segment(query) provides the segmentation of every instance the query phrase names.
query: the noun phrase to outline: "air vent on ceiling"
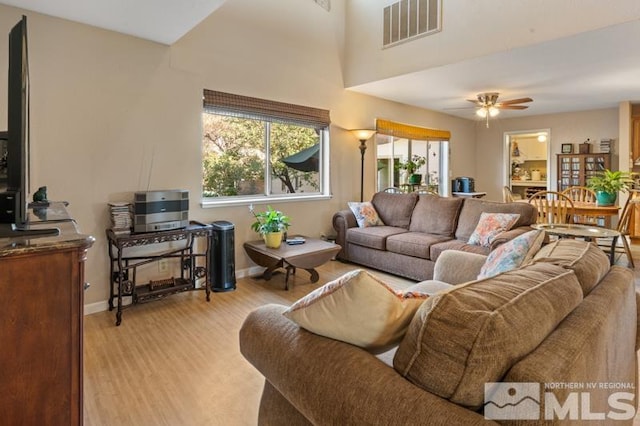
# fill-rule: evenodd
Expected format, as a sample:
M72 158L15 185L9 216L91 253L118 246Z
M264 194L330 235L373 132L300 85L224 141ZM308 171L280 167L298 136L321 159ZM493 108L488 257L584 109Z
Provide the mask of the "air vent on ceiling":
M402 0L385 7L383 11L383 47L389 47L402 42L427 35L432 34L441 30L441 0Z

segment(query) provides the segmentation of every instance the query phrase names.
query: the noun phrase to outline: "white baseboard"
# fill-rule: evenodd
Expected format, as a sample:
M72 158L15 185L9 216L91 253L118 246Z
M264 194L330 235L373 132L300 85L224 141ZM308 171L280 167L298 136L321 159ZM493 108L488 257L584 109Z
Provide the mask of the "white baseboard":
M104 300L97 302L93 303L84 305L84 315L87 315L100 312L107 311L108 309L108 300ZM252 267L239 270L236 271L236 278L242 278L254 275L260 274L265 268L258 266L252 266Z

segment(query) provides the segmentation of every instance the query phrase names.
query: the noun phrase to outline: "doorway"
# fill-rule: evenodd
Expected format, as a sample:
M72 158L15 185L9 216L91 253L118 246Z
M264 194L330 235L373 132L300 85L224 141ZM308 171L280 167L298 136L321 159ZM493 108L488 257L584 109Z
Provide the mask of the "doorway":
M535 192L550 189L551 164L551 152L550 148L551 134L550 129L536 129L532 130L504 132L504 185L510 189L516 199L526 199Z

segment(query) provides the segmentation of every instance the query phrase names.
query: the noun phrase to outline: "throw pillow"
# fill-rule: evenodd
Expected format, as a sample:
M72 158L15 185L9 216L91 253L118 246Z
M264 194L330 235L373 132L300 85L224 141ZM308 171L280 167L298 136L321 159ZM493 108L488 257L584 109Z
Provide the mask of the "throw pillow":
M359 227L362 228L366 227L384 225L372 203L370 202L348 202L349 207L355 216L357 222Z
M516 223L520 216L519 214L503 213L490 213L482 212L480 218L480 219L474 231L469 238L468 244L475 245L479 245L485 247L489 247L493 239L502 232L510 229Z
M544 230L534 230L525 233L501 245L489 254L477 278L480 279L488 278L519 267L525 265L531 261L542 245L545 235Z
M358 269L322 286L296 302L282 314L309 331L323 336L342 341L361 347L373 353L381 353L396 345L403 336L415 312L428 296L420 292L396 291L366 271Z

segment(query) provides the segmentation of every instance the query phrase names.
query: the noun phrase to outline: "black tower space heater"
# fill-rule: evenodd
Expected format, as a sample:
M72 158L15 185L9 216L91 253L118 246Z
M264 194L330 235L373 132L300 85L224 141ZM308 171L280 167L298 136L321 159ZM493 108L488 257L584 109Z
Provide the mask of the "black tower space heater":
M210 250L208 262L209 279L212 291L217 292L231 291L236 289L235 266L234 243L234 226L231 222L225 221L216 221L211 224L213 229L212 246Z

